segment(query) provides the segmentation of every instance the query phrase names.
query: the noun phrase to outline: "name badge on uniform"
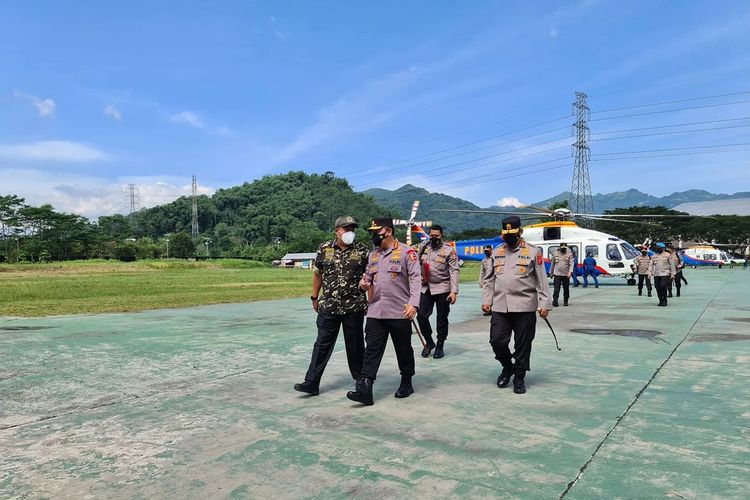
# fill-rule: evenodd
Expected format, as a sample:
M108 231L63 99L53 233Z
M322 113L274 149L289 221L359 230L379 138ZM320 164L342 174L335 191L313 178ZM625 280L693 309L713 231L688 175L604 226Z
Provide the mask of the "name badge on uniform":
M440 263L444 263L446 262L446 258L440 255L435 258L435 262Z
M402 269L401 263L392 263L388 265L388 267L387 271L393 273L400 273Z

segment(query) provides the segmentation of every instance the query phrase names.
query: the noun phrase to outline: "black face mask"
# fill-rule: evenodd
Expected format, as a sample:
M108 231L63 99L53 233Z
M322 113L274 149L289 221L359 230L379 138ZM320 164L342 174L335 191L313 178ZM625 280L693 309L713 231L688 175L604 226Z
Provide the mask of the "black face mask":
M663 253L664 249L660 248L657 248L656 252L659 254Z
M490 257L492 255L492 251L490 250L485 250L484 253L487 257Z
M438 248L441 244L441 238L439 237L431 236L430 239L430 244L432 247L433 248Z
M560 248L560 252L564 254L565 252L566 254L567 248L563 247L562 247Z
M647 255L647 251L643 251L640 253L644 256Z
M511 247L515 247L519 241L520 240L520 236L516 233L517 234L508 234L502 235L502 238L507 245Z
M386 236L383 234L377 233L373 233L372 236L372 241L375 246L376 247L380 247L382 242L385 238Z

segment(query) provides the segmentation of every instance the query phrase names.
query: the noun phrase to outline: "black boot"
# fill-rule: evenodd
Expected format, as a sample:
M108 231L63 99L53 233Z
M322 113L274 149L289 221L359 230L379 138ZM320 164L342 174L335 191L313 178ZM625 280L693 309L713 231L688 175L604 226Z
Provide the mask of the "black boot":
M430 356L430 352L435 348L435 344L433 340L432 339L431 335L425 335L425 339L426 345L423 349L421 353L422 358L427 358Z
M638 296L642 296L642 289L639 289L638 292Z
M368 377L361 377L355 385L355 391L349 391L346 398L369 406L374 404L372 392L372 387L373 381Z
M680 289L677 289L676 292L676 297L680 297L681 291L680 293Z
M513 380L514 390L513 388L514 393L518 394L522 394L526 393L524 378L519 376L520 375L516 374Z
M554 302L552 303L553 307L558 307L559 305L558 301L556 299L552 301Z
M568 306L568 301L566 298L563 303L563 306Z
M508 386L510 382L513 372L512 367L508 368L503 368L497 380L497 386L500 388L504 388Z
M648 297L652 297L652 293L650 289L648 292L648 296L647 294Z
M294 385L295 391L306 393L315 396L319 395L319 386L312 382L305 381Z
M435 348L435 352L433 354L433 359L438 359L443 358L445 354L443 349L444 345L444 341L440 340L439 339Z
M397 398L405 398L415 392L412 385L412 376L402 376L400 385L394 396Z

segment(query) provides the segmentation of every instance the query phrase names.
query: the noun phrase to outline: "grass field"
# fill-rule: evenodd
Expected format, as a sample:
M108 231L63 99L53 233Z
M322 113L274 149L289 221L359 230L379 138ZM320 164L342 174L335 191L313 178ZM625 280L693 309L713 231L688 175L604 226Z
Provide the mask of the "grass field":
M168 260L150 260L128 263L101 260L42 264L0 264L0 316L29 317L70 314L138 311L142 310L299 297L309 295L311 286L311 271L302 269L281 269L269 267L256 262L240 260L190 261ZM461 272L461 281L477 281L479 266L475 263L466 263Z

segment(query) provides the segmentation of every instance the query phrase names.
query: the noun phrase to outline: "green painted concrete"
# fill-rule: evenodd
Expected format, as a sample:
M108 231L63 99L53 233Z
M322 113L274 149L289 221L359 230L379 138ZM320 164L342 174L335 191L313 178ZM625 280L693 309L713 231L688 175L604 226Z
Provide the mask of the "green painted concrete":
M494 386L499 369L488 344L488 320L479 314L479 288L466 284L451 317L453 324L444 360L417 359L416 393L405 401L392 398L399 380L393 352L389 346L375 387L376 405L361 408L344 397L351 386L341 338L317 398L294 393L291 385L302 380L314 339L314 315L307 300L293 300L120 314L0 321L0 497L235 498L394 498L398 497L565 498L748 498L750 485L750 271L709 269L688 271L685 295L663 308L613 279L600 289L572 289L571 307L557 309L550 315L564 351L558 353L544 323L538 324L527 395L519 396ZM609 328L657 329L663 341L572 333L573 328Z

